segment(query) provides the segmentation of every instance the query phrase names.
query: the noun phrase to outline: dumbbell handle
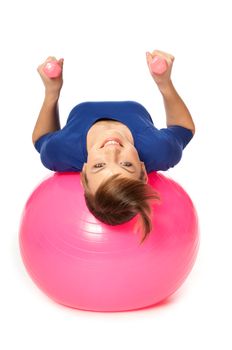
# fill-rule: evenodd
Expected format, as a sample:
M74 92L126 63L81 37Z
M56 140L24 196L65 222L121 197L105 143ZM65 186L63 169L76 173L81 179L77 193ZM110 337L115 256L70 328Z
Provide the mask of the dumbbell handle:
M56 78L60 76L62 71L62 70L58 62L54 60L55 61L51 61L47 62L44 68L44 73L50 78Z
M168 69L168 67L167 63L165 59L158 56L155 56L152 61L150 65L151 69L154 74L161 75Z

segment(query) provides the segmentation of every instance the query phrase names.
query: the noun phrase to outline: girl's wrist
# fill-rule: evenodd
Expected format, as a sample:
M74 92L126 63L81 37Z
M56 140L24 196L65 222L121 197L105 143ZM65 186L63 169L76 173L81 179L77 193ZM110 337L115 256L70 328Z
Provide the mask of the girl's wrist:
M54 103L58 102L59 98L60 92L46 91L45 92L45 101L52 103Z
M172 91L174 87L171 80L167 81L168 82L158 84L158 87L162 95L164 95L168 94Z

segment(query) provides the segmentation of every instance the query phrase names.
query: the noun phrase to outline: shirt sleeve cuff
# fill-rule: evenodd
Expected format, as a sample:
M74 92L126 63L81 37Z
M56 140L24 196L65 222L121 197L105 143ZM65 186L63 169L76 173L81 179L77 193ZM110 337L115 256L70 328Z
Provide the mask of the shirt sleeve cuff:
M167 132L171 134L176 138L182 149L184 149L193 137L193 133L191 130L184 127L177 125L173 125L175 126L169 126L166 128Z
M49 137L52 133L48 133L44 135L39 138L34 144L35 149L40 153L41 149L41 148L43 144Z

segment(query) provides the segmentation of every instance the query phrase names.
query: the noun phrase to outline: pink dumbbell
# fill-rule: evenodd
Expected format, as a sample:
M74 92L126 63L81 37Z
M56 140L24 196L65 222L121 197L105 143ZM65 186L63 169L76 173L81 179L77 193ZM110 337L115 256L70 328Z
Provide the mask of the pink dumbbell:
M165 59L158 56L155 56L152 61L150 66L153 73L156 74L160 75L164 73L167 69L168 67L167 63Z
M44 68L44 73L50 78L56 78L60 76L62 70L58 62L54 60L52 61L47 62Z

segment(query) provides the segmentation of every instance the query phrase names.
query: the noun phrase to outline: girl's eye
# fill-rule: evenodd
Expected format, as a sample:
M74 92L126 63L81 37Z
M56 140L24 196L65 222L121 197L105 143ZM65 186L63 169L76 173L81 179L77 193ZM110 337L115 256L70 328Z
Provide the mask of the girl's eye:
M98 163L94 165L94 168L100 168L106 163ZM128 167L132 166L132 163L128 162L124 162L124 164L123 162L124 166Z
M124 162L124 166L130 167L131 165L132 167L132 163L128 162Z
M103 163L97 163L99 164L95 164L94 167L94 168L98 168L103 167L101 166L105 164Z

